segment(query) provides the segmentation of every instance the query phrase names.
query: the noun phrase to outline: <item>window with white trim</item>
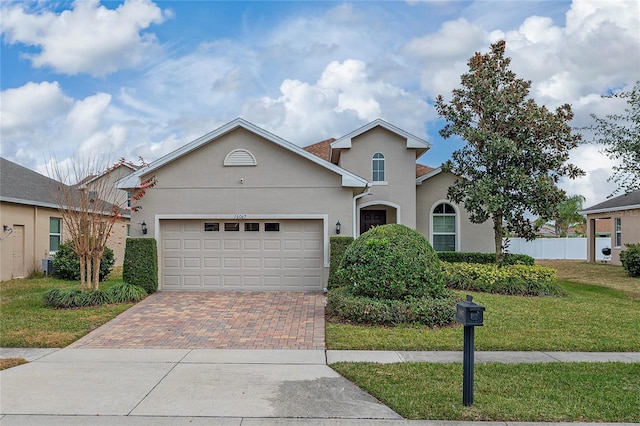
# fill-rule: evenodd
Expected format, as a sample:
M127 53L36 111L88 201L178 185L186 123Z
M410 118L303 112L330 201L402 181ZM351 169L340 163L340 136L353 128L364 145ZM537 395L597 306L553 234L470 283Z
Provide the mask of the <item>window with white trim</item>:
M58 251L61 240L61 236L62 218L50 217L50 242L49 249L50 253L55 253Z
M622 247L622 235L621 218L617 217L619 218L615 218L615 247Z
M372 156L372 182L385 182L385 158L383 154L378 152Z
M437 251L456 251L457 232L456 227L456 212L453 206L447 203L440 203L435 207L432 216L433 248Z

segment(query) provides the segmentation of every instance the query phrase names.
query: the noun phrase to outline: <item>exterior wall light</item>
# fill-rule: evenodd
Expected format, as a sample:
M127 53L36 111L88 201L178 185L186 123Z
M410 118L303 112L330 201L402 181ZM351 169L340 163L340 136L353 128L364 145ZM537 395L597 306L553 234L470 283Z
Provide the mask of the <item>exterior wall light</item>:
M147 226L144 220L141 224L142 232L145 236L146 235L148 231Z
M339 220L338 221L336 224L336 234L339 235L341 231L341 224Z

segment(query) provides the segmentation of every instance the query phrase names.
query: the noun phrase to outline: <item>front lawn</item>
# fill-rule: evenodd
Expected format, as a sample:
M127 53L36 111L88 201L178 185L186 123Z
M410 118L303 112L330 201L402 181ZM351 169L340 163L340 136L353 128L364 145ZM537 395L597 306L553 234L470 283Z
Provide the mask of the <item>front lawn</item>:
M606 363L476 364L475 369L474 406L464 407L462 403L462 364L403 363L393 364L349 363L337 363L330 366L405 418L412 419L481 421L580 422L640 422L640 413L638 406L640 399L640 364Z
M587 285L561 280L560 285L569 293L566 297L530 297L508 296L471 292L475 302L486 307L484 326L475 328L476 350L533 351L640 351L640 298L630 298L626 293L603 286ZM391 328L351 325L326 322L326 341L328 349L395 350L462 350L462 326L457 325L436 329L421 327L401 327Z
M64 347L90 332L131 307L132 303L78 309L58 310L45 307L42 300L45 291L54 288L79 288L79 283L49 278L40 278L36 279L19 279L0 282L0 309L2 316L0 323L0 347ZM104 290L121 281L121 275L116 273L111 275L108 280L100 284L100 289Z

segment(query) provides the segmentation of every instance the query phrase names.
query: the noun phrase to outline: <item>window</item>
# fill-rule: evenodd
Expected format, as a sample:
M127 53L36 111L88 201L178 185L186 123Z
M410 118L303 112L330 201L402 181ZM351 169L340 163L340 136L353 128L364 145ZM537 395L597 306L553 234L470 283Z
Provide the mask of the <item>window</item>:
M457 237L456 232L456 212L452 205L445 203L440 203L434 209L432 217L433 246L436 251L456 251L456 241Z
M622 245L622 235L621 222L621 218L615 218L615 247L621 247Z
M131 206L131 192L129 191L127 191L127 207L130 208Z
M239 231L240 229L240 224L238 223L225 223L224 226L224 230L227 231Z
M259 231L259 223L245 223L244 226L244 230L247 231Z
M49 252L53 253L57 252L61 241L61 229L62 219L60 218L50 217L50 243Z
M375 153L372 158L372 180L375 182L385 182L385 156L381 153Z
M219 223L205 223L204 226L204 231L206 232L219 231Z
M275 232L279 231L279 223L265 223L265 231L270 232Z
M132 225L128 224L126 226L126 237L130 237L130 232L131 226Z

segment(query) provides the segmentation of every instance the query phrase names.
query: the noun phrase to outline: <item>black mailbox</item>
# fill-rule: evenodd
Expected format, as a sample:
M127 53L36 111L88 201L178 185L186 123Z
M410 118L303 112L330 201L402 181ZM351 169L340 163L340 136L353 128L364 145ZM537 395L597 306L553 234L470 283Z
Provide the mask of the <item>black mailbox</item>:
M467 295L467 301L457 302L456 305L456 321L466 326L483 326L483 314L485 307L477 304L472 301L472 296Z

